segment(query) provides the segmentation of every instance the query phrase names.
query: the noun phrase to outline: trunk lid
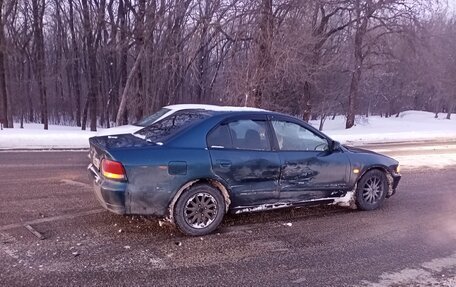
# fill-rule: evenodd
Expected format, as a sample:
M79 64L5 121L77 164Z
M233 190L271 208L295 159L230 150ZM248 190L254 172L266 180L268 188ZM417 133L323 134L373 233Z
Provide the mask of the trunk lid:
M134 134L120 134L122 135L108 136L98 136L89 138L90 147L89 152L89 157L93 165L99 170L100 168L100 163L102 158L106 157L113 160L116 160L110 152L117 149L132 148L140 148L154 146L157 144L151 143L144 139L133 135Z

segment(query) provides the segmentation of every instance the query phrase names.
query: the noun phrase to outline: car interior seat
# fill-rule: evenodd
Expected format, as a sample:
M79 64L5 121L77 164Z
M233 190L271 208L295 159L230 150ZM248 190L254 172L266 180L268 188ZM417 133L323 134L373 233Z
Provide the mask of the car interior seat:
M264 145L261 140L261 137L258 131L251 129L250 129L246 131L246 133L244 143L244 147L248 149L256 149L256 150L260 149L264 149Z

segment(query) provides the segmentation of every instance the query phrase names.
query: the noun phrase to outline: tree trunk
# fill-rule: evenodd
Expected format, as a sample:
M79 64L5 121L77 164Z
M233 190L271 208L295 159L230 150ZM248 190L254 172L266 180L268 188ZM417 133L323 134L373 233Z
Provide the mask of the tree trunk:
M301 111L303 112L303 120L307 122L311 119L311 102L310 104L311 98L311 86L310 84L307 80L304 85L302 97L300 99L300 103L299 103Z
M74 23L73 0L69 0L69 23L73 52L74 52L73 56L72 71L73 69L72 76L72 82L74 89L76 113L76 125L81 128L81 87L79 69L80 65L79 60L80 54L75 32Z
M126 16L126 9L124 1L120 0L118 10L118 16L120 20L120 57L118 73L119 77L119 86L118 93L119 91L118 99L122 100L126 85L127 79L127 71L128 49L127 31ZM123 113L120 117L117 113L116 116L116 125L128 124L128 118L126 118L126 104L125 102L125 107L122 108ZM117 111L121 111L120 103Z
M88 93L88 101L90 112L90 131L97 131L97 84L98 82L96 66L97 66L96 50L92 30L89 7L88 8L87 0L83 0L81 1L83 9L82 12L83 14L84 30L86 38L86 42L87 50L89 74Z
M200 15L201 21L202 22L201 33L199 41L199 48L197 58L198 67L197 76L197 85L196 100L199 104L206 100L208 88L207 73L209 62L209 42L208 37L209 25L211 21L212 16L210 12L212 2L211 0L207 0L203 3L205 4L203 15Z
M135 117L137 121L141 120L144 115L144 106L145 102L144 95L144 88L142 68L142 58L139 64L138 63L136 82L137 87L136 92L136 104ZM140 53L144 44L144 40L145 30L144 23L146 0L139 0L138 3L137 24L136 31L136 50Z
M323 114L320 119L319 130L319 131L323 131L324 124L326 120L326 114Z
M82 115L82 119L81 128L82 130L86 130L87 123L88 111L89 103L89 99L87 98L85 102L85 103Z
M361 79L362 73L362 67L364 58L363 53L363 47L364 37L366 33L369 19L367 16L361 18L361 11L360 0L356 0L356 9L357 17L355 37L354 48L354 69L352 73L352 77L350 87L348 109L346 124L346 129L353 127L355 123L355 116L357 112L357 103L359 95L359 84Z
M346 129L348 129L354 126L355 121L355 117L357 109L357 101L359 93L359 84L361 76L362 70L361 72L361 67L357 67L359 68L355 68L355 70L352 74L352 78L350 88L349 96L348 111L346 125Z
M118 109L119 97L119 89L120 79L117 54L116 48L118 44L117 38L118 40L118 28L113 5L115 0L110 0L107 6L107 10L110 21L110 40L108 41L107 72L107 76L109 80L109 88L107 104L106 109L107 125L108 129L110 126L110 122L115 122L116 118L116 113Z
M133 80L134 76L139 68L144 52L144 45L143 47L139 53L131 70L128 76L122 95L121 100L117 114L116 124L121 125L123 121L122 122L125 113L126 111L126 104L127 102L129 89Z
M30 56L29 58L28 56L27 63L27 71L26 88L26 92L27 100L29 107L29 113L28 118L29 122L34 122L34 114L33 103L31 93L32 72L31 61Z
M41 2L41 6L39 6L38 0L32 0L32 6L33 14L34 22L33 20L34 33L35 55L37 74L37 80L39 89L41 109L41 123L44 124L44 129L47 130L48 128L48 113L47 96L47 92L45 80L45 75L46 67L44 47L43 28L43 21L45 5L44 1Z
M8 124L8 128L14 128L13 114L13 110L12 99L10 95L7 83L11 82L9 78L8 80L8 76L9 72L8 73L9 68L8 57L5 57L4 59L5 73L5 78L6 80L5 85L5 89L7 97L8 105L7 112Z
M447 114L446 119L450 120L451 118L452 113L455 107L455 102L454 98L451 98L449 101Z
M270 66L272 55L271 55L273 35L273 21L272 0L262 0L260 9L261 13L260 26L258 41L259 49L258 47L257 63L257 67L256 74L257 72L256 86L254 89L253 106L257 107L261 107L264 97L271 91L268 91L266 85L270 70Z
M0 3L0 95L1 99L0 106L1 107L0 112L0 122L5 128L9 128L12 123L9 123L9 117L8 113L9 109L8 105L9 101L6 86L6 80L5 57L5 47L6 49L4 34L3 8L3 0Z

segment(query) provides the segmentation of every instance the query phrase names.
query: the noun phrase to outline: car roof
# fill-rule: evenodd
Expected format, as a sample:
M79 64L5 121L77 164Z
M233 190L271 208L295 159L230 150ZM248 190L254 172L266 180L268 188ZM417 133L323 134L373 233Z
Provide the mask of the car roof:
M173 112L168 113L162 118L164 118L175 113L195 112L199 112L207 114L208 118L203 121L210 121L214 119L219 120L231 118L250 116L268 116L279 117L291 121L300 121L299 119L293 116L286 114L278 112L263 109L246 107L226 107L206 105L185 105L186 106L185 108L173 110ZM219 107L221 109L208 109L196 108L200 106ZM162 119L160 119L155 122L157 122ZM179 106L184 106L184 105L178 105Z
M227 106L209 105L203 104L179 104L175 105L171 105L163 107L174 111L183 110L199 110L218 111L262 111L264 112L268 110L266 110L252 107L247 107Z

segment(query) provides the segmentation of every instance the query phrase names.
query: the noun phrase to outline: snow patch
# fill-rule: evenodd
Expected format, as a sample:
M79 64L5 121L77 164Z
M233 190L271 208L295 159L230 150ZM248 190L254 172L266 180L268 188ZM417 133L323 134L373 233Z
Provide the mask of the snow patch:
M236 214L244 213L249 212L254 212L267 210L284 208L287 207L291 206L291 203L277 203L275 204L265 204L253 207L247 207L236 210L235 213Z
M406 111L401 113L399 117L394 117L386 118L378 116L362 117L358 117L355 126L350 129L345 129L346 116L338 116L333 120L328 118L325 122L323 131L335 140L347 144L382 143L405 141L433 140L440 139L456 139L456 114L452 115L451 120L446 119L447 114L442 113L438 114L438 118L436 118L434 113L419 111ZM320 121L310 121L311 125L318 128Z
M78 127L74 127L51 125L49 126L49 130L43 130L43 125L39 124L24 124L24 129L17 128L0 130L0 149L52 149L57 148L62 149L75 149L88 148L89 144L88 139L96 135L97 132L83 131ZM14 125L19 127L19 124Z
M456 153L448 153L444 154L431 154L419 155L393 156L400 164L402 168L407 169L412 169L424 167L428 167L432 168L441 169L450 166L456 166Z
M335 198L333 203L332 204L332 205L336 205L344 207L353 207L355 199L354 200L355 195L355 191L348 191L345 196L337 198ZM355 189L356 191L356 186Z
M431 261L423 263L419 268L407 268L395 273L384 273L380 276L378 281L376 282L363 281L360 286L378 287L393 286L449 286L447 287L455 286L456 280L452 275L448 278L439 274L445 270L453 270L456 266L456 253L447 257L435 259Z

